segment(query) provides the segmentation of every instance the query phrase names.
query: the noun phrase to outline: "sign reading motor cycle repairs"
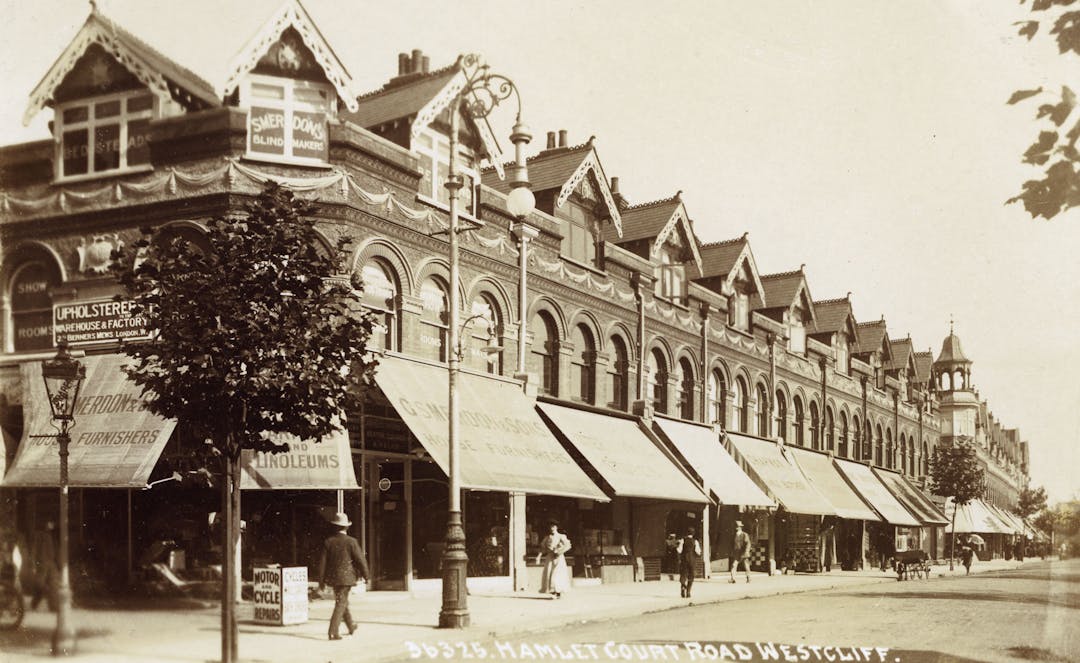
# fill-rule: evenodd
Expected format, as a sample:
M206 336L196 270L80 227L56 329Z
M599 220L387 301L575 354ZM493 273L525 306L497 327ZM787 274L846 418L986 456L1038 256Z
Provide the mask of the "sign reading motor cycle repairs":
M307 567L284 567L271 566L254 568L254 592L253 596L254 612L254 620L260 624L287 625L304 623L308 621Z
M147 318L133 313L134 302L130 300L116 300L110 299L57 304L53 308L53 330L55 339L65 337L70 344L82 344L123 340L136 340L149 338Z

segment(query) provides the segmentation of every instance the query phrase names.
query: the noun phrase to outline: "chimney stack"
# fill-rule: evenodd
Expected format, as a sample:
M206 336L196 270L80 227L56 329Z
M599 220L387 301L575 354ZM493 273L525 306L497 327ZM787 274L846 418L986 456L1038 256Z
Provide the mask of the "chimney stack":
M563 129L558 131L558 147L567 147L567 130Z
M554 149L556 146L556 133L553 131L548 131L547 136L546 149Z
M423 56L421 49L412 49L411 65L411 69L409 73L419 73L422 62Z
M399 76L407 74L409 72L410 64L410 58L408 53L399 53L398 58L398 74Z
M430 61L430 56L424 55L422 59L422 65L421 67L422 73L426 74L429 73Z
M612 176L610 183L610 192L613 194L619 194L619 176Z

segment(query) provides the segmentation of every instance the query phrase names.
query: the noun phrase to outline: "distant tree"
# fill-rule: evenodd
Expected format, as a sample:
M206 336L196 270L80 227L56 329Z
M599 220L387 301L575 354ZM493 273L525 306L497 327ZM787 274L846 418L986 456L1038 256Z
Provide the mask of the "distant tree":
M1077 141L1080 137L1080 117L1071 119L1077 106L1077 95L1067 86L1062 85L1060 94L1042 88L1019 90L1013 93L1007 103L1011 105L1030 98L1037 97L1046 100L1037 107L1036 120L1045 120L1037 138L1022 156L1022 161L1040 168L1042 172L1039 178L1024 182L1021 192L1008 200L1007 204L1022 202L1026 211L1034 218L1042 217L1049 220L1058 214L1080 204L1080 152L1077 148ZM1060 54L1080 55L1080 9L1068 9L1079 0L1033 0L1031 6L1032 19L1018 22L1018 33L1031 41L1045 24L1050 26L1048 33L1056 40Z
M1029 487L1025 487L1020 493L1016 509L1018 515L1025 519L1045 509L1047 505L1047 496L1044 488L1040 487L1033 489Z
M329 250L322 247L311 215L314 209L281 186L270 184L238 214L208 221L204 243L193 243L167 231L144 230L144 238L114 256L114 271L147 321L152 335L148 341L126 345L123 350L136 361L126 372L143 389L150 411L183 422L210 444L210 450L220 461L225 522L222 603L222 662L230 663L238 657L234 570L240 526L240 454L245 450L274 452L288 449L270 441L266 434L281 433L316 442L340 427L346 409L351 409L363 387L370 384L374 364L365 347L374 319L356 305L360 283L341 276L340 259L344 242Z
M936 495L953 499L952 527L953 535L950 540L950 570L952 570L955 550L955 528L956 510L982 495L984 483L984 474L971 441L966 439L961 439L949 444L939 444L934 450L930 470L930 488Z
M1080 500L1073 500L1059 503L1051 507L1045 508L1032 519L1033 524L1045 533L1050 535L1055 544L1064 544L1070 550L1074 552L1080 548Z

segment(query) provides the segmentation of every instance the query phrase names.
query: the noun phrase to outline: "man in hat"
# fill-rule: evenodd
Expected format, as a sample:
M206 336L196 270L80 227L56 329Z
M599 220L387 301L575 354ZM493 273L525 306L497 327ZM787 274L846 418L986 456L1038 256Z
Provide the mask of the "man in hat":
M702 554L701 543L695 538L695 528L691 526L687 528L686 534L678 543L676 549L678 557L681 592L682 598L689 598L694 580L696 563Z
M742 521L736 521L735 526L735 534L731 556L729 561L730 575L729 583L736 583L735 574L741 562L744 570L747 584L750 582L749 567L750 545L750 540L748 534L743 531L743 525Z
M345 513L338 512L330 523L339 531L325 540L319 568L319 586L320 592L327 584L334 588L335 604L329 625L329 640L341 640L339 632L340 624L343 618L351 636L357 628L349 610L348 601L350 592L359 579L369 578L369 571L362 548L356 539L347 534L347 530L351 523Z

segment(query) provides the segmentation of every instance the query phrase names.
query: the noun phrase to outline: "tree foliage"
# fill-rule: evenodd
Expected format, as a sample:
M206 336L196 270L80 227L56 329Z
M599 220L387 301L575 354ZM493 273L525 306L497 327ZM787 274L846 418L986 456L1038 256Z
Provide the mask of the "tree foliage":
M218 451L236 459L242 449L281 451L265 434L284 433L315 442L340 426L344 411L352 406L361 386L370 382L374 364L365 359L365 346L373 324L369 313L351 305L357 298L359 283L340 276L341 243L334 252L321 245L309 205L278 185L270 184L240 215L212 219L207 225L204 244L170 231L143 230L143 238L115 256L114 271L150 324L151 340L126 345L124 351L136 360L127 375L145 390L149 408L160 415L186 422L200 436L211 439Z
M1040 177L1023 182L1020 193L1007 200L1007 204L1021 202L1032 217L1050 219L1056 215L1080 204L1080 153L1076 144L1080 134L1080 113L1074 113L1077 106L1077 95L1067 86L1063 85L1060 93L1040 88L1015 91L1006 102L1010 105L1030 99L1040 102L1036 109L1036 119L1041 125L1037 138L1022 156L1022 161L1040 169ZM1056 41L1060 54L1080 55L1080 9L1069 9L1079 0L1033 0L1030 8L1033 19L1017 22L1018 34L1032 40L1045 25L1049 25L1048 35Z
M1040 487L1033 489L1029 487L1025 487L1020 493L1016 510L1017 514L1025 519L1045 509L1047 504L1047 496L1044 488Z
M952 444L940 444L935 448L930 469L930 487L934 493L943 497L951 497L956 505L965 505L982 494L984 482L984 475L977 459L975 450L969 441L957 441Z

